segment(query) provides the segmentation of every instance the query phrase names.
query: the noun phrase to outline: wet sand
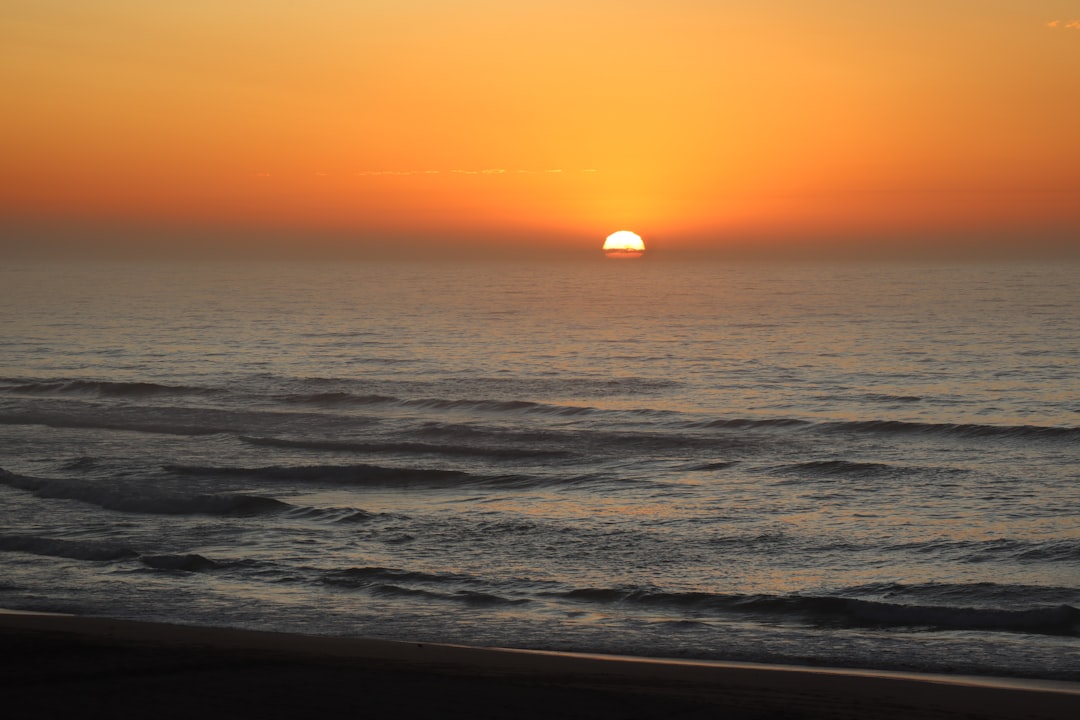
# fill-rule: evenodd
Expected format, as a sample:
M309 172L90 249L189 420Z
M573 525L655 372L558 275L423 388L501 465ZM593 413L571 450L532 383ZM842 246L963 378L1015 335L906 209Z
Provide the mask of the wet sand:
M735 720L791 718L939 718L1060 719L1080 717L1080 684L727 663L706 663L479 648L146 623L60 615L0 612L0 698L22 718L293 718L297 717L486 718L729 718Z

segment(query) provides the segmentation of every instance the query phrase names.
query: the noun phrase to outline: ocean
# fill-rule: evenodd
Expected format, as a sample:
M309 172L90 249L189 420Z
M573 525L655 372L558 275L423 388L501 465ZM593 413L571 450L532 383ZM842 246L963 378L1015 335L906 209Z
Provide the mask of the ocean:
M598 259L594 262L292 263L8 263L0 277L0 607L216 626L554 650L1080 680L1080 264L759 264Z

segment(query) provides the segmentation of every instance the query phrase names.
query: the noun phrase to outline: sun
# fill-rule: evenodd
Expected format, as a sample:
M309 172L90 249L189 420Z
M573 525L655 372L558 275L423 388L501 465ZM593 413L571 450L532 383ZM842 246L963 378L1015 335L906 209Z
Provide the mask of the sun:
M608 258L639 258L645 253L645 246L641 237L635 233L623 229L608 236L603 245L603 250Z

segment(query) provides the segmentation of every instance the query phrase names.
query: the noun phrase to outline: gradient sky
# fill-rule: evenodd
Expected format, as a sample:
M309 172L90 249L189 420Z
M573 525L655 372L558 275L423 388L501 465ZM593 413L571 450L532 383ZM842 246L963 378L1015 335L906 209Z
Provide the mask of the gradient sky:
M605 234L623 228L637 231L657 253L919 255L1080 255L1080 0L502 0L186 0L5 0L0 7L0 249L11 255L45 247L76 252L234 248L249 253L386 255L460 252L553 254L598 253Z

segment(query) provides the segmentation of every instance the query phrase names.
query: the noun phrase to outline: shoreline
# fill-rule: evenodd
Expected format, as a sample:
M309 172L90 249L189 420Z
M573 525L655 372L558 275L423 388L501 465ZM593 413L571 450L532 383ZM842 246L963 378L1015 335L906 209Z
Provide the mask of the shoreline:
M0 646L5 649L0 685L6 696L35 702L40 717L59 717L100 705L102 717L133 717L152 713L160 717L220 716L272 718L309 710L332 716L379 708L400 717L492 717L512 714L522 719L546 717L641 718L714 716L722 711L727 718L943 718L952 717L1048 720L1080 717L1080 683L710 661L694 661L448 645L180 625L80 616L0 610Z

